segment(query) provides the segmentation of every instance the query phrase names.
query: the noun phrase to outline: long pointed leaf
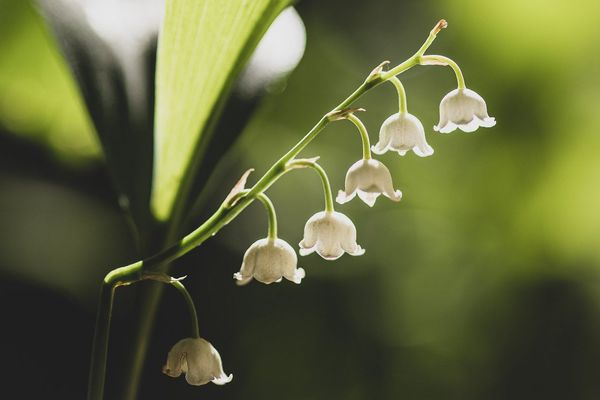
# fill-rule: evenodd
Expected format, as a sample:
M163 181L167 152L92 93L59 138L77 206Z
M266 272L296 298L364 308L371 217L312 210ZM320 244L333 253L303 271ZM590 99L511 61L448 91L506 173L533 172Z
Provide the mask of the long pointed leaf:
M155 126L155 152L153 186L151 200L152 211L159 220L167 220L171 215L179 193L185 190L193 171L196 151L201 144L201 136L206 125L217 110L221 100L263 34L278 14L289 4L290 0L230 0L226 1L168 0L159 43L157 60Z

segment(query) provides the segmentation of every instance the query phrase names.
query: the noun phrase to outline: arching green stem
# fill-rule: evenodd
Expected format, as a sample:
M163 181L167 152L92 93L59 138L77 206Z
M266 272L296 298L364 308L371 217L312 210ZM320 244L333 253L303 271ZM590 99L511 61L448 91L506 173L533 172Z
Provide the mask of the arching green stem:
M299 168L311 168L318 173L322 183L324 195L325 205L325 211L330 212L334 212L334 206L332 192L329 180L326 171L314 160L301 159L290 161L287 166L288 170Z
M401 73L415 65L419 64L419 59L423 56L425 52L431 45L441 30L447 27L447 22L443 19L438 22L430 32L429 36L423 44L416 53L407 60L386 72L380 75L381 82L389 80L392 76L396 76Z
M459 89L465 89L466 87L464 77L460 68L456 62L447 57L440 55L429 55L421 57L421 64L430 64L447 65L451 67L456 75L457 83Z
M425 52L428 49L435 39L437 35L441 30L446 28L447 24L446 20L442 19L434 26L434 27L430 32L429 36L423 44L416 53L417 56L422 56Z
M268 214L268 239L277 239L277 219L275 209L273 204L271 200L263 193L258 193L257 197L263 204Z
M407 99L405 90L403 85L399 79L395 76L394 76L388 80L391 82L397 90L399 102L399 113L406 113L407 111Z
M192 324L192 334L194 338L200 338L199 329L198 318L196 308L192 298L187 290L183 284L178 280L173 280L169 283L174 287L181 293L185 300L187 305L191 320Z
M370 142L367 130L363 123L357 116L353 114L349 114L346 118L350 121L356 126L360 134L362 143L362 147L363 159L371 159L371 155Z
M100 299L98 307L92 350L91 364L88 385L88 392L87 396L88 400L102 400L103 396L106 371L106 364L108 352L108 346L114 294L116 285L104 282L101 288Z
M190 294L180 281L161 273L146 273L141 270L142 262L137 262L126 268L111 271L105 278L102 285L93 344L88 390L88 400L102 400L103 396L106 372L106 364L108 353L108 347L110 331L110 324L116 287L129 285L144 280L154 280L172 285L182 294L188 307L192 324L192 333L195 337L199 337L199 330L196 309Z

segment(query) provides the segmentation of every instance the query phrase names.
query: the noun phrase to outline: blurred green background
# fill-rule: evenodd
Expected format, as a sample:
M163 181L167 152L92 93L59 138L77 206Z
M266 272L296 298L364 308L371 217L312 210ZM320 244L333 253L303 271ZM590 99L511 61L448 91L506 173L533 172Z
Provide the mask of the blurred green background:
M166 292L148 357L140 398L299 399L596 399L600 397L600 119L600 57L597 43L600 6L596 0L483 2L472 0L387 1L303 1L297 5L308 31L305 56L285 86L264 97L237 143L212 170L201 210L206 217L218 204L244 169L256 168L255 178L292 145L327 111L348 95L380 61L402 62L418 48L438 18L449 22L428 53L451 56L462 67L468 86L483 96L498 126L468 134L457 132L445 136L434 132L440 99L455 86L454 75L445 67L417 67L400 76L407 90L409 111L421 119L435 154L427 159L389 154L379 157L390 169L405 198L398 205L381 198L373 209L357 201L336 208L353 219L365 256L326 262L313 255L298 260L308 273L302 284L234 286L231 275L238 270L245 248L266 233L266 218L260 206L253 206L208 243L178 261L172 274L184 275L198 307L202 334L221 352L226 372L235 374L231 385L194 388L159 372L169 347L187 333L186 309L176 293ZM0 0L0 307L3 317L0 347L4 355L1 392L20 391L21 397L80 398L84 395L98 284L108 269L136 259L125 221L121 218L89 119L65 64L41 19L25 1ZM295 171L269 191L279 213L280 236L294 245L301 240L304 222L322 207L321 187L314 173ZM320 157L335 190L341 188L346 170L360 155L360 140L349 122L334 123L302 154ZM118 290L109 369L108 398L118 398L123 358L131 346L136 287ZM366 95L358 104L369 110L361 115L375 142L381 122L398 108L393 87L384 85Z

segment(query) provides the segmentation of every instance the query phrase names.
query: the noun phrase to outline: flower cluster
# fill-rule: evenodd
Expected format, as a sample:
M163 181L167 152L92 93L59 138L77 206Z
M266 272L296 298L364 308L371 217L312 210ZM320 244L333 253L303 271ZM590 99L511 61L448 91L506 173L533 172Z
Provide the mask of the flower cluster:
M378 198L382 195L395 202L401 201L402 192L394 187L390 170L380 161L373 158L371 153L382 155L390 150L404 156L411 150L419 157L429 157L435 152L427 142L424 127L420 120L408 111L405 88L397 77L403 64L389 71L383 71L384 62L372 72L366 82L373 80L392 83L398 95L398 111L385 119L379 130L379 141L371 147L367 128L355 114L364 109L337 108L324 117L325 123L340 120L350 121L357 129L362 142L362 157L351 165L346 174L344 189L339 191L335 201L341 205L357 197L370 207L374 206ZM292 246L277 236L277 220L273 204L264 193L269 185L260 186L265 176L251 189L244 189L249 170L240 180L225 201L224 208L233 209L238 202L247 202L257 199L262 202L268 214L268 234L251 245L244 254L240 270L232 276L238 285L246 285L253 279L266 284L280 282L284 279L300 284L306 274L303 268L298 267L298 258ZM290 153L290 157L283 156L280 177L292 169L311 168L319 174L324 189L325 207L309 218L305 225L303 238L299 244L299 255L305 256L315 253L327 260L336 260L346 253L353 256L361 256L366 252L357 242L357 231L350 218L334 209L331 187L326 173L316 159L300 159L294 158L312 137L310 132ZM415 64L451 66L456 75L458 88L447 94L440 103L440 120L433 130L448 133L458 129L471 133L479 127L493 127L496 121L488 115L486 104L482 97L466 87L459 67L451 60L442 56L428 56L422 55L439 30L447 24L442 20L434 29L426 43L413 58ZM224 374L219 354L210 343L198 337L180 340L169 353L164 373L175 378L185 372L187 381L194 385L201 385L211 381L217 384L228 383L232 377Z

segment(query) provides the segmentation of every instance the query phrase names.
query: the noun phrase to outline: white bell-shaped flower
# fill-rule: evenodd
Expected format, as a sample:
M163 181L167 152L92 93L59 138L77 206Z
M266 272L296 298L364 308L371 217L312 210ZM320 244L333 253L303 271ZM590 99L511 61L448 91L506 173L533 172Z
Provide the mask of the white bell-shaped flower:
M293 282L299 284L305 276L305 272L303 268L297 268L297 257L295 251L288 243L281 239L273 239L265 238L257 241L251 245L245 253L240 271L234 274L234 278L240 286L246 284L253 278L263 283L268 284L275 282L279 282L284 278Z
M403 157L410 149L417 155L421 157L429 156L433 154L433 150L426 140L424 128L421 122L413 115L407 112L401 112L392 115L385 120L382 125L380 130L378 143L372 147L372 151L377 154L383 154L389 150L398 152Z
M444 133L449 133L458 128L465 132L473 132L479 127L493 127L496 123L495 118L489 116L487 110L486 104L483 98L475 92L466 88L462 89L458 88L447 94L442 100L440 104L440 120L437 126L434 126L434 130Z
M350 219L345 215L341 213L333 211L324 211L316 213L307 222L304 229L304 238L299 244L300 248L299 253L303 256L310 254L316 251L320 256L327 260L334 260L340 257L346 252L351 255L356 256L362 255L365 251L356 241L356 228Z
M207 340L200 338L185 338L176 343L168 353L167 361L163 368L163 373L174 378L178 377L183 373L185 373L186 380L189 384L197 386L212 382L218 385L223 385L230 382L233 378L233 374L227 375L223 370L221 358L217 350Z
M352 200L357 193L359 198L372 208L378 197L382 194L394 201L400 201L402 194L400 190L394 190L390 172L384 164L374 159L361 159L352 165L347 172L345 180L345 191L340 190L336 199L338 203L342 204Z

